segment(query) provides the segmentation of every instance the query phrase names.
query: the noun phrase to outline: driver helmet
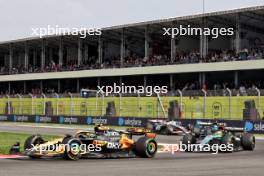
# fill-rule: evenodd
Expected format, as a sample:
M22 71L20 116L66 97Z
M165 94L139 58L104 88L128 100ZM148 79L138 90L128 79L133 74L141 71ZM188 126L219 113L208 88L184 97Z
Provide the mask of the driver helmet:
M102 131L102 129L103 125L101 124L97 124L96 126L95 124L94 131L97 132Z
M219 130L219 126L217 124L213 124L211 130L213 132L215 132Z

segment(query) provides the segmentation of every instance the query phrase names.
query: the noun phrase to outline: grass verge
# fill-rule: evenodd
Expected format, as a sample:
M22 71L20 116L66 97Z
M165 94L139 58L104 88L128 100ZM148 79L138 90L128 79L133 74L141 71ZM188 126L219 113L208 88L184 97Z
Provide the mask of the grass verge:
M17 133L4 132L0 132L0 154L8 154L11 147L13 145L17 142L21 143L20 144L20 150L23 151L23 148L25 140L30 136L29 134ZM47 135L43 135L43 138L46 140L51 140L56 138L60 136Z

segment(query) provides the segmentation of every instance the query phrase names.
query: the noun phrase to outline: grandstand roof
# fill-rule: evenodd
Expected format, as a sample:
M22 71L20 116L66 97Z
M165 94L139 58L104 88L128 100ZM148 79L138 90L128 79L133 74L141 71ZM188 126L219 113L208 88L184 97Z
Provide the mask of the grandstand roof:
M242 8L237 9L222 11L213 12L201 14L184 16L178 17L169 18L165 19L155 20L143 22L135 23L130 24L120 25L109 27L101 28L104 30L118 29L123 28L141 26L155 24L162 23L171 22L175 21L188 20L200 18L204 17L217 16L223 15L240 13L253 11L264 10L264 6L256 6L252 7ZM264 16L264 13L263 14Z
M163 23L168 23L176 21L192 20L199 19L203 17L208 17L226 15L230 15L240 13L245 13L252 12L249 14L247 14L247 17L253 19L253 18L257 20L261 19L264 20L264 11L264 6L253 6L255 7L251 7L236 9L223 11L213 12L201 14L185 16L170 18L157 20L141 22L128 24L106 27L102 28L102 31L117 30L124 28L137 27L139 27L149 25L153 25ZM0 42L0 45L3 45L12 43L16 43L41 39L38 37L30 37L26 38L20 39L6 41ZM46 36L43 38L48 38L57 37L60 35L48 35L50 36ZM258 26L260 25L262 24L258 24ZM259 11L256 13L254 12Z

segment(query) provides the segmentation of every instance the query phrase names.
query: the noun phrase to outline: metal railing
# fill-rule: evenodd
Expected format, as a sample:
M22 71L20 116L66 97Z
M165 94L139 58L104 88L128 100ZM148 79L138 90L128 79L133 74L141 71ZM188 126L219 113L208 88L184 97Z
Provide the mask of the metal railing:
M225 96L209 96L211 91L202 90L196 91L196 96L187 95L187 91L178 90L174 95L157 95L154 97L147 97L140 94L128 96L129 95L124 96L121 94L113 94L107 97L103 94L94 91L94 95L88 98L83 98L69 92L67 96L64 94L63 96L56 93L51 95L43 94L40 96L35 96L31 94L25 95L15 94L17 95L5 95L0 98L0 114L32 115L83 116L103 116L107 114L107 102L114 102L115 110L116 111L115 116L147 117L160 118L166 118L170 115L168 111L171 101L175 101L178 103L178 107L180 118L213 118L236 119L243 119L243 109L245 109L245 102L250 100L254 103L255 109L260 117L264 116L264 96L263 91L256 88L247 96L238 96L229 88L220 91L226 93Z

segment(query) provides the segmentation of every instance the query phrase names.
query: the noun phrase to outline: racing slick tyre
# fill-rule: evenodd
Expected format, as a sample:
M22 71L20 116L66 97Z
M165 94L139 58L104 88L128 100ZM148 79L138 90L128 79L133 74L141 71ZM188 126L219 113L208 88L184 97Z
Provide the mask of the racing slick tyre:
M173 126L171 125L166 125L168 126L164 126L161 130L160 133L163 135L169 135L173 134Z
M199 138L200 137L201 129L197 127L194 127L193 130L193 132L196 138Z
M241 142L242 140L242 146L244 150L248 150L253 151L255 147L255 136L249 133L244 133L242 136Z
M146 127L147 129L152 130L154 129L154 125L152 123L148 122L147 121Z
M157 147L157 142L152 138L142 137L138 139L135 146L135 152L137 156L144 158L150 158L154 157L157 151L158 145Z
M78 160L81 156L81 147L82 143L78 138L68 137L70 136L66 137L65 137L62 142L65 146L65 152L64 150L63 158L67 160Z
M196 143L196 139L195 136L194 136L190 134L186 134L183 136L182 143L183 144L187 147L185 150L185 152L192 152L192 148L191 150L188 146L191 144L195 144Z
M168 135L169 133L169 135L173 134L174 128L172 125L167 125L166 130Z
M29 137L28 137L25 142L24 145L24 151L28 150L32 148L37 145L42 144L45 142L41 136L39 135L33 135ZM30 158L41 158L41 156L37 155L29 155Z
M164 126L161 128L159 133L162 135L168 135L167 128L168 127Z

